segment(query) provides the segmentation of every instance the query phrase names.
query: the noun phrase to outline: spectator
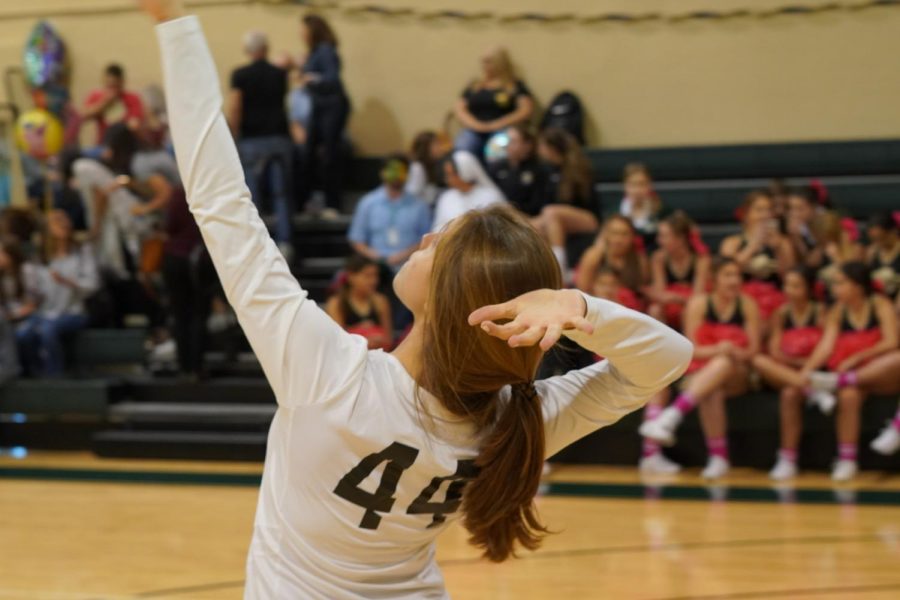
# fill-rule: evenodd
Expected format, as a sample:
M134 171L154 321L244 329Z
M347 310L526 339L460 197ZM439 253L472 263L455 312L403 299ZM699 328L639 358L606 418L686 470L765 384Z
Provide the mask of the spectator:
M67 215L61 209L49 212L47 220L47 268L41 270L42 301L37 309L18 326L16 334L21 362L27 374L49 377L60 377L66 368L62 342L64 337L85 328L89 321L84 300L100 288L100 280L97 266L91 247L85 244L78 244L74 241L72 224Z
M709 281L710 260L708 248L703 244L696 226L683 211L677 211L659 224L658 235L659 249L652 255L651 264L652 285L649 291L652 302L647 313L661 321L665 322L674 328L680 329L684 307L692 295L698 295L706 292Z
M711 294L692 297L685 310L685 334L694 344L694 358L687 371L690 378L676 400L654 418L646 420L640 428L641 435L654 441L666 445L674 444L675 432L686 414L698 406L710 460L701 475L708 479L717 479L726 475L730 467L726 431L725 399L744 393L748 389L750 372L749 364L760 348L760 322L759 310L751 297L741 294L741 269L734 259L722 258L715 262L713 269L713 288Z
M404 191L408 175L408 162L404 155L394 155L386 161L381 171L383 185L363 197L355 211L348 235L351 244L356 252L371 260L386 263L395 273L419 246L422 236L429 232L431 217L429 208L420 200Z
M212 300L218 284L211 260L202 242L199 229L189 210L183 187L176 187L166 207L164 227L165 239L163 251L162 274L168 296L169 311L173 319L173 329L179 371L188 377L199 378L203 376L203 355L206 343L206 325L211 309Z
M631 163L625 166L623 178L625 195L620 204L619 213L629 218L637 231L644 239L645 245L650 246L654 243L658 224L658 216L661 209L661 202L654 190L652 177L647 167L640 163Z
M343 276L343 282L339 291L326 302L326 312L343 328L349 332L357 334L367 339L369 349L389 348L392 343L391 307L388 299L377 291L379 284L379 271L377 262L364 256L356 254L348 259Z
M134 131L140 130L143 126L145 117L143 104L139 95L125 90L125 73L123 67L117 64L109 64L104 71L102 88L93 91L87 96L82 113L83 120L96 120L97 128L97 146L102 145L106 132L107 127L116 123L122 123Z
M634 296L636 305L643 306L638 299L649 278L649 266L639 237L628 219L620 215L615 215L606 221L602 230L591 247L585 252L577 269L576 286L583 291L590 293L598 273L604 267L611 267L618 272L622 283Z
M449 188L441 194L436 205L435 216L432 230L438 232L448 223L457 217L471 210L483 208L495 204L505 202L503 195L486 173L477 158L468 151L456 151L443 164L445 180Z
M607 265L599 268L593 282L593 288L589 293L594 296L615 302L634 310L642 310L641 303L637 295L630 289L623 284L620 272L616 269Z
M410 154L410 171L406 186L407 193L424 201L430 206L434 205L443 187L441 168L441 161L446 157L446 148L442 136L432 131L428 130L419 133L414 139Z
M766 191L772 199L773 207L773 215L783 223L787 215L789 209L788 202L789 197L792 192L783 179L775 178L770 181L766 189Z
M781 441L776 463L769 475L773 480L791 479L797 475L797 456L802 428L802 409L807 398L804 368L822 336L822 326L826 311L825 307L813 300L815 273L807 267L795 267L786 274L784 280L784 292L788 302L773 313L768 344L768 354L760 354L753 358L753 366L768 383L780 391L780 423ZM834 409L834 399L828 402L827 396L820 395L811 397L827 415Z
M575 138L564 130L556 128L549 128L540 133L538 143L538 154L546 168L543 201L545 205L538 217L532 219L532 223L550 244L564 274L568 271L568 259L566 253L566 242L569 235L595 232L599 227L598 217L600 213L593 187L593 177L589 161Z
M244 36L244 50L251 63L233 71L227 111L228 121L236 140L247 184L254 202L260 207L263 200L261 190L264 186L271 200L275 217L274 239L282 253L290 260L293 254L291 243L293 208L290 186L293 152L285 109L287 90L287 71L268 62L268 41L264 33L252 31Z
M26 261L21 242L16 237L6 236L0 243L0 302L7 320L17 326L35 313L42 297L42 284L40 270L37 265Z
M489 51L481 59L482 71L481 76L467 87L456 103L455 114L462 127L455 141L455 149L469 152L481 160L485 143L494 134L510 126L528 121L533 114L534 104L531 93L522 81L516 78L509 55L504 48L498 47Z
M312 113L307 136L304 163L306 187L301 195L305 200L311 192L310 183L317 176L322 185L327 206L334 211L341 211L341 163L342 139L351 109L351 105L341 78L342 61L337 51L338 40L328 22L318 15L308 14L302 18L301 36L309 50L308 58L302 68L302 82L312 97Z
M153 84L145 87L142 91L143 100L146 110L143 133L142 137L149 148L171 151L171 143L164 93L160 86Z
M780 290L780 277L795 264L793 249L787 238L780 233L778 221L773 212L773 201L766 191L756 191L748 195L740 210L743 223L743 233L725 238L720 247L720 254L724 257L732 258L742 269L745 279L744 292L755 300L764 321L768 320L771 315L784 301L784 297Z
M524 124L519 124L506 129L509 139L506 158L489 165L489 173L508 201L522 212L531 217L537 217L544 205L543 193L544 189L543 172L536 156L536 138L530 129Z
M825 211L817 215L814 224L814 231L819 244L822 248L822 261L818 274L820 282L818 292L821 297L831 298L831 286L838 275L841 265L848 262L864 261L865 249L859 241L859 232L855 221L849 218L843 218L833 211Z
M823 260L822 248L818 244L814 231L814 225L818 210L817 202L811 190L804 191L792 190L787 195L786 232L795 254L797 262L811 268L819 268Z
M867 262L871 269L876 288L893 298L900 297L900 223L900 212L896 213L884 213L875 215L868 221L867 234L870 244L867 252Z

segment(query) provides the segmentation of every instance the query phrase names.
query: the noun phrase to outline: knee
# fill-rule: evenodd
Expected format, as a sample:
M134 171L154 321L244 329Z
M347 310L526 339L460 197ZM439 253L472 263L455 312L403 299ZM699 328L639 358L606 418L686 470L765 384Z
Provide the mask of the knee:
M799 388L793 387L786 387L781 390L780 396L780 400L783 405L786 404L794 407L799 406L804 399L803 393Z
M761 354L757 354L751 359L751 363L754 368L758 370L764 368L770 364L770 360L768 356Z
M854 387L842 388L838 393L838 407L842 412L849 411L859 411L861 408L863 400L863 396L859 389Z

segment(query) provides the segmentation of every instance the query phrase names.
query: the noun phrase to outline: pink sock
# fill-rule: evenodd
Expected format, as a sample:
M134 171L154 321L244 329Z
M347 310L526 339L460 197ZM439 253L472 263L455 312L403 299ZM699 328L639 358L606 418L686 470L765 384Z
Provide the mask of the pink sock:
M695 407L696 403L695 399L690 392L682 392L676 399L673 404L676 409L684 415L691 411Z
M706 442L709 454L712 456L718 456L726 460L727 460L729 456L727 439L724 437L718 437L716 438L707 438Z
M652 456L660 452L661 447L658 443L648 438L644 438L642 445L642 457L645 458Z
M837 384L839 388L855 386L857 383L858 379L856 371L851 370L839 374Z
M842 460L848 460L855 461L857 457L857 448L856 444L850 443L840 443L838 446L838 458Z
M788 448L781 448L778 453L779 457L789 461L796 464L797 456L797 450Z
M644 409L644 420L652 420L659 416L659 414L663 411L663 407L659 405L653 404L647 404Z
M898 413L892 421L892 426L899 431L900 431L900 412L898 412Z

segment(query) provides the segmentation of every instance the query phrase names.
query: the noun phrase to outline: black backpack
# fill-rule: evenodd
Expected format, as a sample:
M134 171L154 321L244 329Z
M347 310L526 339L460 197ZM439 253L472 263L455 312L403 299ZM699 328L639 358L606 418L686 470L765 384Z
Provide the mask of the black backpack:
M542 130L551 127L561 128L575 137L580 143L584 145L584 119L582 103L576 95L569 91L563 91L556 95L544 113L540 126Z

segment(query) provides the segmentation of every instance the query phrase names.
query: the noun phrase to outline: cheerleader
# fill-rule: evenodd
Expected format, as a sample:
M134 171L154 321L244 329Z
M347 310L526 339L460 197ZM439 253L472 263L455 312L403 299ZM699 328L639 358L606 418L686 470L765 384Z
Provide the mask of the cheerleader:
M659 249L653 253L650 263L652 278L652 285L648 291L652 301L647 312L652 316L668 324L673 328L680 329L683 309L691 296L706 293L710 267L710 260L708 249L701 240L698 229L683 211L676 211L659 225L657 238Z
M576 287L590 294L600 270L605 267L610 267L618 273L621 282L638 300L649 279L649 265L643 250L643 243L629 219L620 215L613 215L607 219L600 234L596 238L595 243L583 254L575 276Z
M832 473L832 478L839 481L849 480L855 476L857 469L856 457L860 426L860 409L867 393L896 393L899 387L897 373L900 368L897 319L892 303L883 295L873 293L870 271L864 263L852 261L842 264L834 276L832 291L837 303L828 314L822 339L803 370L811 373L809 380L813 388L824 394L836 393L838 405L837 428L839 454ZM811 372L825 365L829 372Z
M784 297L779 288L779 278L796 263L792 244L779 232L779 220L775 218L772 199L765 191L755 191L748 196L741 208L743 230L742 234L730 236L723 241L720 248L720 255L734 259L744 273L745 281L743 292L753 298L759 307L762 318L766 321L776 309L784 302Z
M416 317L410 333L392 353L368 349L365 341L342 330L313 302L292 275L249 196L233 139L221 112L222 100L216 69L197 18L180 16L176 1L144 0L145 9L157 18L172 135L189 203L229 299L279 403L269 431L264 469L247 563L244 596L247 600L285 598L448 598L434 552L436 537L460 520L474 543L490 561L505 561L520 547L535 549L546 532L533 504L545 458L586 435L643 406L649 396L682 375L692 347L685 338L647 316L573 290L562 290L558 264L550 248L527 222L507 207L471 211L424 240L393 280L396 293ZM542 357L563 335L607 360L542 382L534 379Z
M900 211L890 214L884 213L875 216L868 222L867 235L871 243L867 251L867 261L872 271L872 275L875 286L889 297L900 300L900 232L898 224L900 220Z
M813 270L796 266L785 275L783 289L787 302L772 315L767 354L760 354L754 357L753 366L770 385L780 390L780 425L781 441L776 463L769 475L773 480L783 480L795 477L797 472L797 454L802 428L802 408L805 397L808 372L803 371L813 351L821 340L825 309L812 298L815 280ZM832 402L821 407L826 413L834 407Z
M760 320L759 311L753 299L741 293L742 280L740 267L733 259L719 258L713 264L713 291L709 294L692 297L685 310L685 334L695 345L694 357L686 374L690 375L682 392L675 401L655 418L646 420L639 429L641 435L663 445L672 445L675 440L675 431L687 413L699 405L700 418L710 456L707 466L702 472L703 478L716 479L728 474L729 466L724 399L745 393L749 382L749 363L760 347Z
M390 302L387 297L377 291L379 286L379 265L376 261L355 253L347 261L341 286L338 292L329 298L325 307L326 312L346 331L360 335L367 340L369 349L390 348L392 341L392 326Z

